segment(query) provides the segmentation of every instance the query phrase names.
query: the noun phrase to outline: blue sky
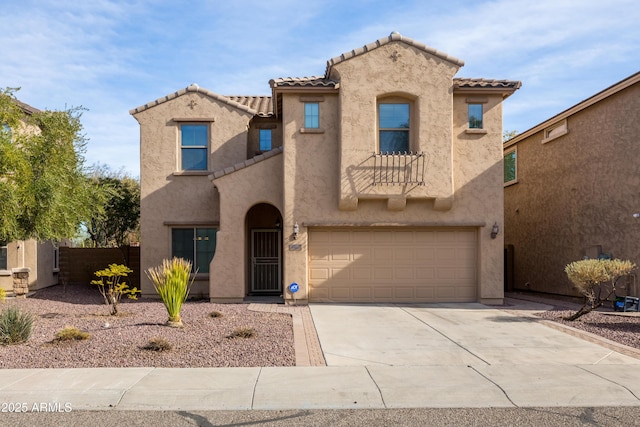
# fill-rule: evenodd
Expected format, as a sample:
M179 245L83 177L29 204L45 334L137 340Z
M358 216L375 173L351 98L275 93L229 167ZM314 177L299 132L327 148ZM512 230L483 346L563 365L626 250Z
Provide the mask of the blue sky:
M310 3L298 0L165 1L161 0L4 0L0 17L0 43L3 59L0 63L0 87L21 87L17 98L37 108L60 109L73 106L86 107L82 121L89 141L85 155L88 165L99 162L137 177L139 173L139 129L129 110L195 83L221 95L270 95L268 81L273 78L323 75L327 60L396 31L466 62L456 76L521 80L524 86L504 103L504 129L522 132L640 70L640 10L636 0L501 0L490 1L432 0L316 0Z

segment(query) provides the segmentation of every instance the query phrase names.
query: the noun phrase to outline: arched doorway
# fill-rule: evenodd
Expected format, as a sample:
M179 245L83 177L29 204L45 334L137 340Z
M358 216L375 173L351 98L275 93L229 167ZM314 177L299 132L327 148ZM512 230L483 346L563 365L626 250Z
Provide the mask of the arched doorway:
M248 258L248 295L282 295L282 289L282 216L277 208L270 204L262 203L254 206L248 211L246 218Z

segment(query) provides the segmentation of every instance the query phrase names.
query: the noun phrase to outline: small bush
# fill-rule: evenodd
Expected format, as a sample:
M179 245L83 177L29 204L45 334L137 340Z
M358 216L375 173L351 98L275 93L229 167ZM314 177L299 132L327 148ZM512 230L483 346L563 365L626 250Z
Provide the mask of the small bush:
M120 300L123 295L127 295L129 299L137 299L137 295L140 291L135 287L130 289L127 283L120 282L121 277L125 277L133 271L125 265L119 264L110 264L106 269L97 271L93 274L99 279L90 281L90 283L98 286L106 305L111 305L110 314L114 316L118 314L117 307Z
M215 310L217 311L214 311L209 314L211 318L219 318L223 317L223 314L219 311Z
M0 303L5 301L6 297L6 291L4 289L0 288Z
M160 337L149 339L148 343L141 347L144 350L154 351L159 352L168 351L173 348L172 344L165 339Z
M162 299L169 316L167 323L168 326L179 327L183 326L180 314L181 308L187 297L196 274L191 275L192 263L182 258L175 257L170 260L165 259L161 266L155 267L148 269L146 273L148 277L153 283L156 291Z
M254 328L246 327L242 327L235 329L231 334L226 337L231 339L235 338L252 338L256 337L257 333Z
M90 334L86 332L81 331L75 327L71 326L67 326L61 330L57 332L54 341L59 342L64 341L85 340L90 338Z
M26 342L29 338L33 329L34 318L30 313L22 311L16 307L9 307L0 314L0 344L16 344Z

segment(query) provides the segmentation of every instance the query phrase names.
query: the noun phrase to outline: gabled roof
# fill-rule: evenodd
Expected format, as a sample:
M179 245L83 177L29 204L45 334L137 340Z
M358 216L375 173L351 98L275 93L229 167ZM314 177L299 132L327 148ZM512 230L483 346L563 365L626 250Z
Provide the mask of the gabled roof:
M392 42L399 41L454 64L460 67L464 66L464 61L451 56L432 48L394 31L389 36L377 40L364 46L342 54L327 61L325 76L329 76L332 67L339 63L373 50Z
M507 148L512 146L534 134L543 130L554 124L571 116L609 97L631 86L640 82L640 71L634 74L588 98L531 128L522 133L517 135L504 143L503 148Z
M229 97L217 94L204 88L200 88L197 84L193 84L187 87L139 107L133 109L129 111L132 116L148 109L169 101L190 92L196 92L207 96L213 99L250 114L257 115L268 116L272 114L270 97L266 96L233 96Z

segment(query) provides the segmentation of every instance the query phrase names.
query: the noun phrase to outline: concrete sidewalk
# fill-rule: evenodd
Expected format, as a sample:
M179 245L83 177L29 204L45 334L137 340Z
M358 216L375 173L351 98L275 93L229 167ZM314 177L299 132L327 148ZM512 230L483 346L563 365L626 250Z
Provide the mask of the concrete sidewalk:
M310 306L328 366L229 368L125 368L0 370L0 403L9 410L18 404L29 412L77 410L193 410L423 408L640 406L640 360L547 327L529 318L526 311L536 309L530 305L522 305L522 314L480 305L383 306L379 307L326 305ZM313 344L307 324L297 317L296 354L304 354L305 341Z
M640 369L627 365L531 365L461 366L354 366L332 367L242 368L204 368L192 369L128 368L0 370L0 400L2 404L22 404L27 412L43 411L42 406L61 413L65 410L104 410L113 408L123 410L245 410L405 408L543 407L640 406Z

